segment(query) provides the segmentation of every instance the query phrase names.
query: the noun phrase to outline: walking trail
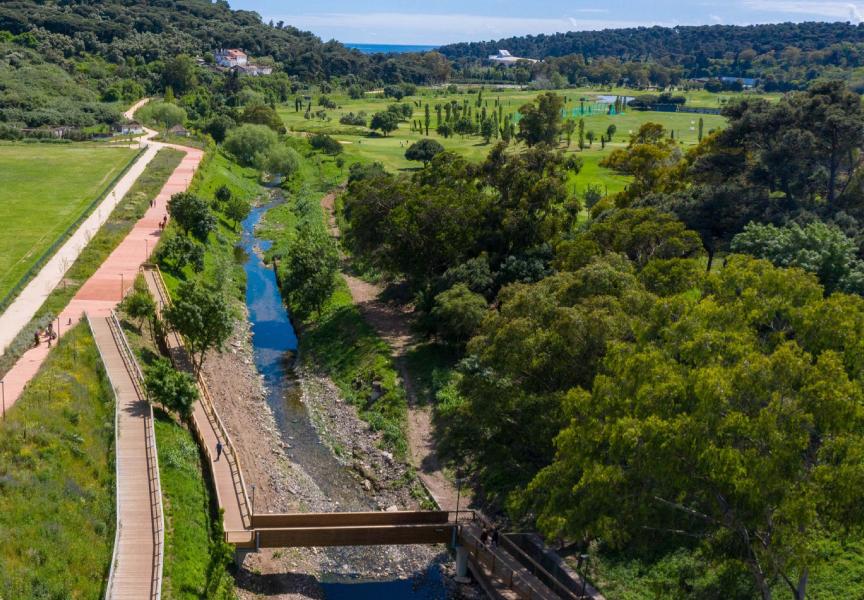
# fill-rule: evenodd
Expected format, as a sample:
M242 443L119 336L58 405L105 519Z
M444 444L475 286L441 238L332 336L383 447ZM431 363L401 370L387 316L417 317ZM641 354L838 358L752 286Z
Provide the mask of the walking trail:
M144 392L142 376L115 315L89 319L95 341L116 397L115 455L116 459L116 534L106 596L110 600L160 599L164 555L164 522L162 508L162 498L152 408Z
M408 431L409 457L420 478L440 508L446 510L456 510L458 491L444 473L436 452L431 407L419 404L405 361L405 354L417 341L410 327L411 315L381 299L382 288L350 275L343 268L342 275L350 291L353 301L367 321L390 346L393 357L408 398ZM321 203L328 221L328 228L331 235L338 238L340 233L334 212L334 202L338 190L323 196ZM459 501L461 507L468 507L472 501L469 491L462 489Z
M97 230L159 149L170 146L186 154L141 219L79 290L55 321L59 339L85 316L89 322L116 397L115 428L117 527L106 597L110 600L152 598L159 599L161 590L164 530L161 508L162 503L151 408L144 395L140 373L112 311L132 286L141 266L148 260L160 237L159 223L167 213L167 203L171 196L186 189L203 156L202 150L153 142L156 131L148 130L141 142L147 146L145 153L130 171L134 178L124 179L95 214ZM25 326L64 273L53 271L50 261L18 298L12 314L3 316L2 332L12 327L15 333ZM14 405L51 350L46 340L26 352L4 377L6 409ZM71 264L96 231L88 228L89 219L60 251ZM145 100L132 107L125 115L129 118Z
M57 286L66 272L58 267L62 264L71 265L113 209L123 198L149 161L162 147L170 147L185 152L186 156L170 176L149 209L103 263L78 291L54 322L55 329L61 337L87 313L92 317L106 317L132 286L141 265L147 262L159 239L159 222L167 213L167 203L171 195L185 190L203 156L203 150L154 142L155 131L148 130L141 142L147 145L147 150L102 204L38 274L0 318L0 347L9 342L28 323L50 293ZM5 401L7 410L17 401L26 385L38 370L52 348L44 341L26 352L4 377ZM146 99L133 106L125 115L129 118ZM61 254L68 262L55 261ZM126 179L134 173L132 180Z
M54 289L62 280L68 268L72 265L89 242L107 220L114 209L124 198L134 183L154 157L162 144L147 142L157 132L149 132L139 143L147 145L146 150L136 161L105 196L102 202L91 213L60 249L54 254L5 311L0 316L0 353L2 355L21 330L27 325ZM137 109L148 101L143 98L124 113L125 117L131 119ZM52 190L45 190L45 194L50 194Z

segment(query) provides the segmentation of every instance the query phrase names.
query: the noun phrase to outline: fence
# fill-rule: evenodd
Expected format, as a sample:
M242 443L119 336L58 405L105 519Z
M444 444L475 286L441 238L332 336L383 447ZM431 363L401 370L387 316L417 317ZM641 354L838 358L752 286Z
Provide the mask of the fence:
M201 392L201 405L213 430L223 439L224 452L231 471L232 483L239 504L242 520L246 528L251 527L252 519L251 504L248 497L244 478L239 466L239 462L234 445L221 419L215 409L215 404L207 386L200 374L196 374L197 383ZM158 266L148 264L141 268L151 273L157 290L160 309L171 306L171 300ZM185 351L186 346L181 336L176 331L169 331L164 334L174 339L173 347ZM212 458L197 423L193 422L193 427L198 438L201 442L211 462ZM219 496L218 487L214 485L220 506L224 507L222 500ZM175 360L172 352L172 360Z
M677 104L652 104L641 106L631 106L632 110L662 112L672 112L696 114L717 115L723 114L720 108L699 107L689 107Z
M155 517L152 523L152 531L154 538L154 549L152 561L152 578L151 599L157 600L161 598L162 575L164 560L164 517L162 503L161 482L158 462L152 406L149 402L145 416L145 447L151 510ZM149 400L144 384L143 375L123 332L116 314L113 309L108 321L111 332L139 398Z
M147 149L142 147L133 159L129 161L122 171L115 176L104 189L101 194L92 201L74 223L68 226L52 245L41 254L37 260L25 273L14 286L0 301L0 313L6 310L12 302L33 277L45 264L57 250L90 215L97 205L103 201L110 191L138 160Z

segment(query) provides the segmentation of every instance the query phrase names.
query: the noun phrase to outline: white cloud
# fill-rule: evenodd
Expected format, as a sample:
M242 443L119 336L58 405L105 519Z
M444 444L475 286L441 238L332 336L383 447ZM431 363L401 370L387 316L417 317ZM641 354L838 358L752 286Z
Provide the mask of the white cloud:
M711 21L718 24L722 24L723 22L723 18L717 15L711 14L709 17Z
M744 0L743 5L748 8L759 11L772 11L786 13L802 14L843 21L850 21L858 23L864 21L864 16L856 3L847 2L823 1L814 0L806 1L784 0Z
M294 15L267 15L271 19L283 21L301 29L310 30L326 39L335 38L348 42L373 41L379 43L438 44L460 41L486 40L519 35L561 32L575 30L598 30L608 28L633 27L657 25L670 25L670 23L593 18L562 17L558 18L528 18L459 14L426 14L387 12L372 13L314 13ZM581 13L601 13L606 9L580 9Z

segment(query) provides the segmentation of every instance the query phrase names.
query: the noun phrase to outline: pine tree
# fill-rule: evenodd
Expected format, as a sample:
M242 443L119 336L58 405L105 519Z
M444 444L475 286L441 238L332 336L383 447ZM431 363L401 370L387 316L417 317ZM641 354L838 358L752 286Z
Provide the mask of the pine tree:
M578 139L579 149L582 150L584 149L585 135L585 126L584 119L580 118L578 125Z
M698 141L701 142L703 137L703 135L704 121L702 117L700 117L698 123Z
M431 114L430 107L428 103L426 103L425 108L424 120L425 128L425 135L428 136L429 134L429 129L431 121Z

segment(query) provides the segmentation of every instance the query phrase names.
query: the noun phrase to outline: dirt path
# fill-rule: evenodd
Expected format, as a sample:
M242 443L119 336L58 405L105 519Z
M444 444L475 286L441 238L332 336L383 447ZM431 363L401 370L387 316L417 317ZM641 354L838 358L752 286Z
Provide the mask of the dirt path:
M411 329L412 313L381 299L383 290L380 286L362 280L349 274L343 268L341 273L350 291L353 300L366 320L391 347L393 357L408 398L408 439L410 459L424 485L441 508L447 510L455 510L457 503L457 489L444 473L436 452L431 407L418 404L412 380L405 363L405 355L418 342ZM321 203L331 236L338 239L341 234L335 216L335 199L341 188L322 197ZM471 502L470 491L462 490L459 505L466 508Z

